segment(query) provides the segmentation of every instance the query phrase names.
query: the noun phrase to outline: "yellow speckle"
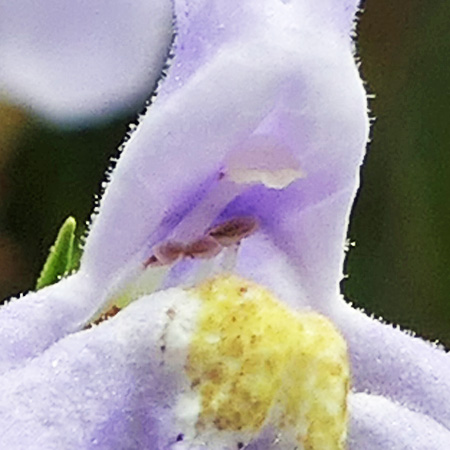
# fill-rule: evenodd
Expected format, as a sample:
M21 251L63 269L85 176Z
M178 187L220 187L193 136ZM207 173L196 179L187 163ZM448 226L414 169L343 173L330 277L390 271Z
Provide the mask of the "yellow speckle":
M201 411L197 426L199 430L212 427L218 430L258 432L264 425L269 424L278 428L280 432L293 437L302 448L319 450L344 449L347 427L347 396L349 384L349 370L346 343L328 319L316 313L300 313L292 311L275 299L269 291L251 282L232 276L214 278L193 290L203 303L197 329L191 342L186 369L193 388L201 397Z

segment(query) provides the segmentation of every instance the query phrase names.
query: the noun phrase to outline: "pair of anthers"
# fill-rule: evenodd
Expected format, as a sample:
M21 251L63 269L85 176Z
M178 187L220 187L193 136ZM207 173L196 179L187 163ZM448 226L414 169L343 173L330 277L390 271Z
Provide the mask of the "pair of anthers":
M170 265L185 257L195 259L209 259L215 257L225 248L237 245L245 238L254 233L258 228L258 222L253 217L237 217L226 221L207 230L204 236L186 244L181 242L169 240L157 245L152 249L153 253L144 263L145 268L149 267Z

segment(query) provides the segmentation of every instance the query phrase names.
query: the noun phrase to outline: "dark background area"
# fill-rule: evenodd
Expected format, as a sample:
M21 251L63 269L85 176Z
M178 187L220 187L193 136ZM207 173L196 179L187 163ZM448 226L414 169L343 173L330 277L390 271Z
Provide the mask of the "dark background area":
M450 74L450 9L447 1L426 2L418 0L401 1L379 0L368 0L359 28L359 48L362 61L362 72L370 91L377 96L371 103L371 108L376 119L373 136L362 172L362 188L354 208L349 237L357 244L348 256L346 270L351 276L343 285L346 296L355 303L391 322L395 322L432 340L438 339L449 348L450 342Z
M450 9L447 1L399 0L367 0L359 26L358 52L362 61L361 70L369 91L377 96L371 103L372 115L377 118L373 131L373 137L362 173L362 187L353 211L349 238L357 243L347 257L346 272L350 276L342 285L347 298L367 311L408 328L429 339L440 341L450 347L450 197ZM132 111L112 122L89 129L60 130L3 104L0 108L0 297L4 298L32 288L60 225L68 215L74 215L81 226L79 232L83 232L84 222L89 219L95 194L100 194L103 175L136 113Z

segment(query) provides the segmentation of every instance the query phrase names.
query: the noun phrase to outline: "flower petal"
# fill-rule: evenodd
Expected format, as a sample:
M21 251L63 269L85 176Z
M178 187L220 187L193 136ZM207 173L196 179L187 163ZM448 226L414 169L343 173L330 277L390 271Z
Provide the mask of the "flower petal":
M61 448L68 449L91 448L107 449L116 448L139 449L147 448L164 449L176 442L178 433L174 425L174 397L182 387L182 380L177 374L183 372L183 362L182 349L172 348L170 368L164 369L164 357L169 358L162 350L163 341L167 333L168 318L167 311L175 302L178 306L187 300L183 292L172 292L158 293L156 298L147 298L132 305L115 318L89 330L70 335L24 366L10 371L2 376L1 381L3 387L0 393L0 423L3 431L0 436L0 447L11 449L45 449ZM182 342L183 329L176 331L178 341Z
M407 408L381 397L362 393L350 394L350 423L349 450L421 450L450 449L450 431L432 419L419 413L408 410Z
M383 324L342 302L336 302L336 308L334 312L330 312L332 318L341 329L348 343L350 351L353 376L353 383L356 390L386 397L414 411L430 417L450 430L450 355L419 338L413 337L389 325Z
M86 119L134 106L136 102L142 102L152 92L166 60L172 37L172 9L170 0L137 1L121 0L74 1L68 0L49 0L44 3L26 0L12 2L4 1L1 6L0 29L0 84L3 90L18 103L26 105L50 119L60 122Z
M169 230L210 189L212 177L217 176L226 155L253 134L266 132L288 146L306 171L307 177L292 184L291 193L279 208L279 219L285 212L290 221L283 231L267 214L272 207L275 194L269 193L263 202L261 213L276 238L289 235L305 221L304 231L299 235L314 242L310 249L300 242L295 250L305 250L301 265L309 268L304 273L305 281L312 272L316 277L326 254L333 260L330 271L317 278L310 294L321 302L332 288L334 294L341 273L342 253L350 203L356 189L358 174L368 130L365 94L350 51L348 34L343 40L334 30L324 30L319 37L306 6L299 12L297 3L266 3L259 9L252 2L241 8L213 2L197 2L181 14L183 3L177 4L177 17L188 15L181 23L173 64L156 100L129 141L102 202L89 237L82 263L101 279L112 277L144 248L149 249L168 234ZM306 209L343 190L341 203L318 231L323 218L321 210L307 218ZM241 12L245 19L230 21L229 8ZM215 30L206 40L200 24ZM323 251L317 256L312 247L323 242ZM323 289L316 289L324 278L326 282ZM252 26L243 25L250 16ZM339 224L332 231L332 222Z
M208 61L218 48L227 42L243 40L254 30L260 27L269 28L275 23L279 30L278 40L284 39L283 33L288 32L288 28L279 27L280 15L291 20L290 28L297 32L306 28L312 31L316 36L326 34L330 31L334 34L335 39L342 38L349 45L349 36L354 24L355 16L360 0L345 0L337 2L333 0L325 0L318 4L313 0L300 2L289 0L280 0L276 2L268 0L248 0L244 2L237 0L222 1L200 0L189 1L185 0L175 0L174 3L178 34L181 45L177 46L177 57L182 63L174 68L175 76L165 82L164 91L168 92L182 86L185 80L203 64ZM267 23L262 23L261 18L267 19Z
M313 0L308 2L311 10L311 14L315 15L316 20L320 21L321 26L329 27L333 27L343 35L348 36L349 32L353 29L354 25L355 14L359 6L363 2L360 0L325 0L320 2L319 4Z
M36 292L30 293L18 299L13 299L0 308L0 374L15 367L19 367L67 334L78 330L84 326L100 306L99 301L101 297L95 285L91 283L89 277L82 272Z

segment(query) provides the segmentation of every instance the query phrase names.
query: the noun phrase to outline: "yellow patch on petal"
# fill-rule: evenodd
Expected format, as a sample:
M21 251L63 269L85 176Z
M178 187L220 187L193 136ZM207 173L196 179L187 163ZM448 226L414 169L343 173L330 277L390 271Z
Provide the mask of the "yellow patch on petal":
M346 342L328 319L316 313L300 313L292 311L280 302L267 290L253 283L234 276L226 276L213 279L194 289L194 293L202 300L202 306L197 329L191 341L186 369L192 385L201 398L201 412L196 426L198 430L211 429L257 433L265 425L273 426L283 435L289 436L304 449L326 450L345 448L347 428L347 396L349 385L349 369Z

